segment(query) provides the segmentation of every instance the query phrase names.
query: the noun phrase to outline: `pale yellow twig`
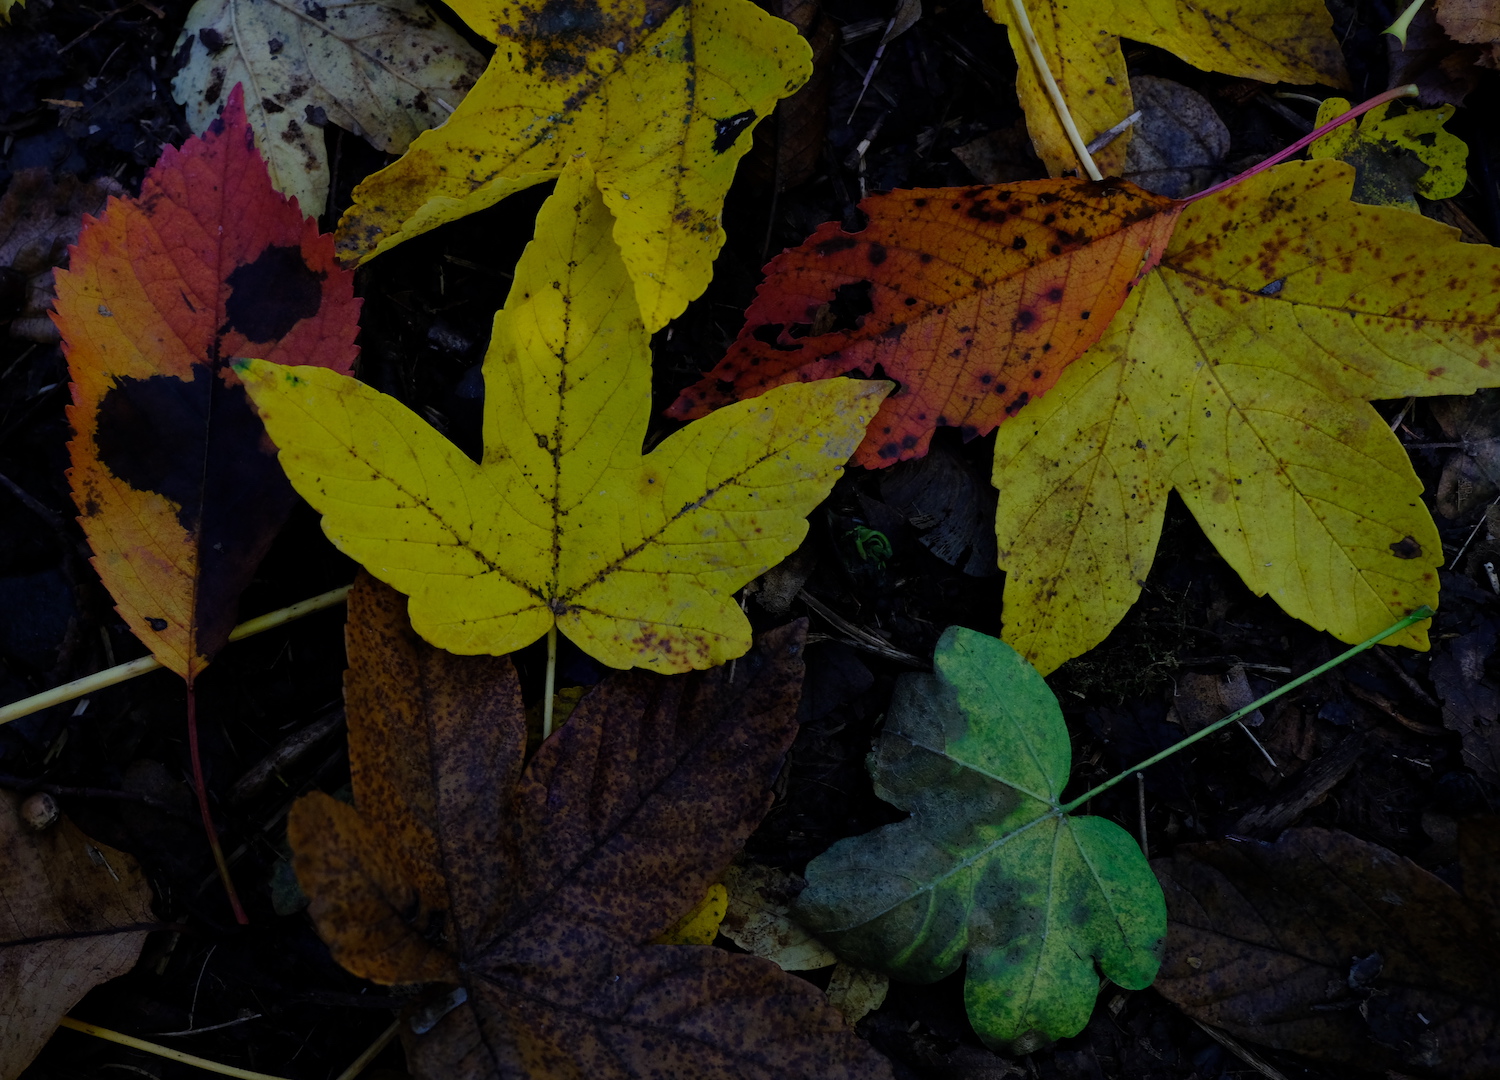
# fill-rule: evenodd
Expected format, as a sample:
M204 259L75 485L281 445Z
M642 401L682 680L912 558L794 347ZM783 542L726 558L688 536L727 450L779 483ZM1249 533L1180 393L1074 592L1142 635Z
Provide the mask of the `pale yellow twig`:
M343 1072L335 1080L355 1080L375 1058L392 1040L399 1033L400 1027L399 1019L389 1027Z
M1020 35L1054 108L1060 123L1071 144L1085 174L1090 180L1098 181L1102 179L1102 175L1095 164L1084 140L1079 133L1068 106L1056 82L1034 33L1023 0L1009 0L1016 31Z
M64 1017L60 1022L60 1026L171 1060L241 1080L284 1080L284 1078L219 1063L69 1017Z
M557 630L555 620L548 630L547 641L548 650L544 689L542 736L544 740L551 736L553 724L556 663L557 659Z
M60 703L73 700L163 667L155 657L147 656L96 673L15 702L0 708L0 725ZM347 597L349 587L345 586L247 621L236 627L228 637L233 642L285 624L317 611L342 603Z

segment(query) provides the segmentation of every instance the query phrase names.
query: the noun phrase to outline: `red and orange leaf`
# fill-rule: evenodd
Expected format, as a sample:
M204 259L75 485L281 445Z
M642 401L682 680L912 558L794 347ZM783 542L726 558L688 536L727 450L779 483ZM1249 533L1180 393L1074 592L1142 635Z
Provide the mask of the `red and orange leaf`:
M1097 341L1137 280L1154 265L1172 232L1180 206L1122 181L1059 179L965 188L904 190L869 197L860 204L869 224L854 234L827 222L802 245L772 260L738 339L723 360L667 410L675 418L697 418L733 400L753 397L784 383L828 378L855 371L874 375L877 365L902 388L883 403L853 461L871 469L925 454L936 427L957 426L967 439L986 433L1052 386L1068 364Z
M58 272L57 314L73 385L70 481L97 570L130 627L166 667L189 679L222 647L237 617L237 599L296 499L229 360L253 356L350 372L360 302L353 297L352 274L338 267L331 236L319 236L315 222L273 189L244 117L242 91L234 89L222 119L178 150L168 147L143 182L140 198L112 199L101 219L87 218L68 271Z

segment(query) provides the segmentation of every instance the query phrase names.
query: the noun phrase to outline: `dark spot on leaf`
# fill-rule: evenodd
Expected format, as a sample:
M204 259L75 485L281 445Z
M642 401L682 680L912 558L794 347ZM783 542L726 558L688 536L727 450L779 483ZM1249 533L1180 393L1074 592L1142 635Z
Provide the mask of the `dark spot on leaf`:
M146 621L153 631L160 632L166 630L169 624L166 619L157 617L146 617Z
M227 42L222 33L212 28L203 28L198 33L198 38L211 56L216 55L226 47Z
M898 457L900 453L900 449L896 443L892 442L882 446L878 452L880 457L890 459Z
M221 646L234 622L238 598L296 499L242 385L228 385L206 365L194 365L192 382L160 375L144 379L118 378L100 400L93 439L100 463L120 481L138 491L155 492L177 504L177 521L198 539L199 579L193 619L201 641L210 652Z
M841 236L832 238L817 245L815 249L817 254L825 256L844 251L856 246L857 241L851 238Z
M1390 544L1389 548L1395 557L1407 560L1417 559L1423 555L1423 548L1412 536L1408 535L1398 542Z
M1030 326L1035 321L1036 317L1035 313L1028 309L1021 309L1018 313L1014 321L1015 327L1023 329Z
M741 133L757 119L756 111L747 109L730 117L715 122L715 137L712 146L716 153L722 154L732 147Z
M1024 236L1017 235L1012 242L1012 248L1015 250L1022 250L1026 248L1027 242Z
M867 253L867 258L872 265L880 265L887 259L887 249L881 244L877 242L872 242L869 246Z
M1022 391L1013 402L1006 406L1005 410L1007 414L1013 416L1023 408L1030 400L1028 392Z
M1059 302L1063 299L1064 293L1062 287L1053 287L1046 295L1047 299L1053 302Z
M239 331L250 341L259 343L279 341L300 321L315 316L321 308L323 273L308 268L299 248L294 246L273 245L266 248L253 262L237 267L226 279L232 290L226 302L227 328Z

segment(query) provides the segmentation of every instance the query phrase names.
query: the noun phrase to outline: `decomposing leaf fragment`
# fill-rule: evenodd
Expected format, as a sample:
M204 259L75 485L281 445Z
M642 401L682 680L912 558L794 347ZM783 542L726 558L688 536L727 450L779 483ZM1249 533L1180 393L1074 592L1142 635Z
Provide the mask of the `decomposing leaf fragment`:
M1460 242L1455 230L1399 209L1363 206L1349 201L1353 169L1337 161L1286 163L1187 208L1159 265L1132 294L1099 343L1068 368L1050 394L999 429L993 479L1000 493L996 532L1006 580L1004 637L1045 673L1103 640L1137 598L1155 552L1169 490L1177 490L1218 550L1255 593L1273 597L1288 613L1347 642L1359 641L1423 604L1436 606L1441 544L1404 448L1368 400L1459 393L1500 384L1500 251ZM1388 642L1426 648L1425 628L1413 627Z
M67 266L70 245L76 241L85 216L100 213L109 196L123 194L123 188L109 176L83 181L69 174L56 175L44 168L27 168L14 173L0 200L0 292L7 298L0 307L0 319L10 319L10 336L46 344L57 344L60 335L49 316L55 297L54 269Z
M1134 840L1113 821L1062 814L1060 795L1069 778L1071 750L1066 727L1054 696L1034 669L1004 643L973 631L950 626L934 651L934 675L903 675L869 764L878 796L911 813L908 819L838 843L807 866L808 887L797 899L794 914L841 954L903 980L928 983L950 974L966 961L965 1002L974 1029L991 1045L1033 1049L1044 1040L1074 1035L1088 1022L1102 973L1123 988L1147 987L1156 973L1166 917L1161 895Z
M1500 5L1494 0L1435 0L1434 5L1436 19L1448 36L1457 42L1487 46L1477 62L1482 66L1493 68L1500 67Z
M986 433L1050 388L1067 365L1098 339L1134 284L1166 247L1179 207L1126 183L1066 179L963 188L908 189L869 197L859 205L869 222L860 232L848 233L836 222L824 223L805 243L772 259L738 338L723 360L674 402L668 415L696 418L731 400L748 398L773 387L857 371L872 375L878 364L902 385L881 407L854 459L869 469L924 455L936 427L957 426L967 440ZM852 317L838 307L858 303L865 309Z
M224 94L240 83L247 87L247 116L276 189L297 200L303 214L316 217L325 211L330 180L323 128L330 123L364 137L386 153L402 153L418 133L442 123L475 83L485 66L480 54L420 0L198 0L188 15L175 49L185 61L173 81L173 92L193 132L201 134L222 111Z
M1404 102L1379 105L1354 123L1344 125L1315 141L1308 150L1312 159L1337 158L1355 167L1354 201L1367 204L1397 206L1416 211L1420 210L1414 195L1436 200L1457 196L1467 181L1465 166L1468 150L1464 142L1443 127L1456 110L1450 103L1434 108L1409 108ZM1349 110L1349 101L1333 96L1322 103L1314 123L1320 127Z
M728 902L721 929L724 935L748 952L771 961L786 971L814 970L837 963L837 956L808 931L790 917L790 908L795 892L791 876L784 871L751 863L733 865L724 873Z
M350 599L350 671L346 686L356 809L320 794L298 800L287 823L298 877L312 899L311 914L341 963L354 972L387 984L439 979L463 987L467 999L424 1034L404 1033L413 1076L447 1080L530 1076L728 1078L883 1078L890 1066L851 1033L814 987L762 960L704 946L650 944L704 894L770 806L770 784L796 731L803 624L772 632L734 668L674 678L641 672L613 675L590 693L522 771L526 723L509 658L459 657L428 647L407 627L400 595L363 577Z
M1412 1071L1468 1080L1495 1075L1500 1066L1500 899L1494 867L1500 863L1500 830L1492 817L1463 823L1458 837L1464 894L1409 860L1343 832L1314 828L1288 830L1275 843L1229 840L1181 846L1172 858L1152 861L1166 896L1170 920L1165 958L1155 989L1192 1016L1245 1040L1374 1071Z
M643 457L651 394L649 341L612 230L613 221L585 162L571 162L538 217L536 236L519 262L506 307L498 313L485 366L485 457L478 465L396 400L333 372L252 362L239 367L294 485L324 517L324 530L340 548L410 597L413 623L427 641L459 653L508 653L541 637L553 625L605 665L681 671L724 662L749 648L749 623L731 594L796 548L808 529L804 515L825 497L890 384L837 380L782 388L773 396L733 406L671 435Z
M1133 112L1131 85L1119 37L1168 50L1199 69L1267 82L1347 86L1343 57L1323 0L1196 0L1191 5L1174 0L1137 0L1121 4L1059 0L984 0L985 9L995 21L1005 24L1018 63L1017 88L1036 150L1053 176L1080 166L1015 25L1011 3L1024 2L1039 45L1086 144ZM1128 131L1092 156L1104 176L1123 172L1130 135Z
M615 232L648 331L662 328L708 285L713 259L725 240L719 214L737 163L751 145L750 132L780 99L796 91L810 75L810 49L793 27L744 0L547 0L534 6L517 0L461 0L452 7L475 31L498 45L492 61L472 93L441 128L419 135L404 158L362 182L338 230L343 257L363 260L415 235L493 204L518 190L557 176L569 160L587 154L616 223Z
M229 362L235 356L256 355L348 372L355 357L359 301L353 297L352 276L335 262L332 242L273 189L252 140L237 89L206 135L170 149L146 175L139 199L112 199L102 218L85 222L68 271L57 272L57 315L73 385L70 481L97 570L130 628L165 666L188 679L211 660L236 622L237 600L296 499Z
M150 908L152 892L139 866L131 856L90 839L65 817L39 833L23 824L19 812L21 797L7 792L0 793L0 1080L16 1080L56 1029L59 1020L94 986L131 970L150 932L157 924Z

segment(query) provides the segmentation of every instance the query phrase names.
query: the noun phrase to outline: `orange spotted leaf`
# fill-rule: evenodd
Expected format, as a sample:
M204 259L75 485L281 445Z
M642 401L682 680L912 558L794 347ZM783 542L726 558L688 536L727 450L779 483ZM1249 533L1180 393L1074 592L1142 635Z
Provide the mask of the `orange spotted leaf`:
M1097 341L1137 280L1154 266L1170 236L1181 207L1125 182L1060 179L952 189L911 189L873 196L859 204L869 223L856 233L827 222L800 246L771 261L742 331L723 361L673 403L668 414L693 419L733 400L753 397L779 385L880 369L902 387L883 403L853 461L869 468L924 455L936 427L958 427L966 439L985 434L1051 387L1070 362Z
M112 199L101 219L86 219L68 271L58 272L57 316L73 381L71 482L82 525L95 553L94 564L128 624L164 665L190 680L223 645L236 619L238 598L296 498L229 361L248 356L350 371L360 302L353 297L352 274L337 267L332 241L273 187L246 123L241 90L234 89L222 119L178 150L169 147L145 178L139 198Z

